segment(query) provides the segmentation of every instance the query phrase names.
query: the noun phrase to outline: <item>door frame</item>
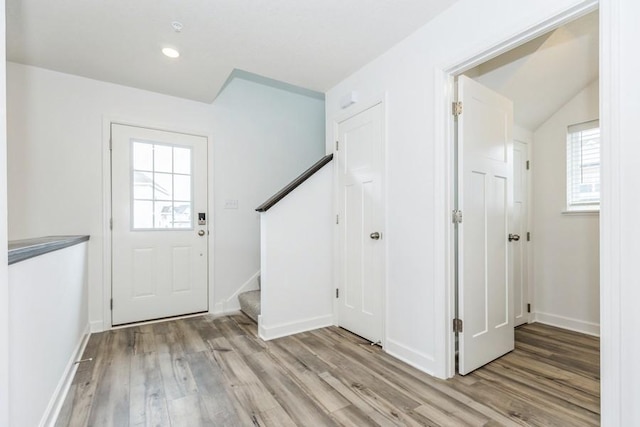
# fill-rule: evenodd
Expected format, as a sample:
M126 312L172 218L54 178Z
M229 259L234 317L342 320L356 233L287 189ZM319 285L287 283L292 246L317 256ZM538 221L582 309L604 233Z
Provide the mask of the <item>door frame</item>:
M442 331L438 331L437 342L444 343L445 371L447 377L455 376L455 334L451 325L456 313L456 240L455 228L451 218L451 213L455 208L456 193L455 182L455 147L456 141L454 117L451 113L451 105L456 99L454 77L468 70L582 16L598 9L599 4L598 0L587 0L581 4L558 12L553 16L535 26L523 29L518 34L491 47L463 55L449 65L435 70L435 93L434 104L436 129L434 130L436 143L434 148L435 168L434 173L436 184L435 210L440 213L441 229L436 228L435 233L436 239L441 242L443 250L436 256L436 265L440 266L435 275L436 282L444 285L436 288L435 299L444 302L441 317L444 327ZM600 16L600 31L612 31L611 19L607 20ZM603 68L603 58L601 54L599 67ZM607 169L603 169L603 181L606 177ZM599 105L603 105L602 97ZM609 139L605 133L604 138Z
M533 157L532 146L533 142L530 135L522 135L519 129L516 130L517 126L514 126L514 140L526 144L527 150L527 160L531 162L530 170L528 170L526 196L527 196L526 226L527 231L534 235L534 230L532 228L532 171L535 164ZM527 268L526 268L527 292L526 298L531 305L531 312L526 313L527 324L533 322L533 318L532 314L535 306L535 295L533 291L533 253L531 242L525 239L523 243L525 244L525 255Z
M384 234L381 240L383 257L381 269L382 275L381 291L382 295L382 329L381 348L386 348L387 326L387 321L388 271L387 266L388 252L387 235L388 231L387 198L387 137L387 97L386 93L381 96L372 99L365 103L351 105L335 116L332 121L332 129L333 143L331 152L336 156L335 143L339 137L339 124L377 105L381 105L382 127L381 156L382 156L380 178L382 206L381 219ZM335 227L333 235L334 245L334 266L333 270L334 289L339 287L340 279L338 266L341 261L339 243L340 236L339 227ZM339 209L340 185L338 167L334 167L333 187L334 201L334 210L338 215ZM338 327L339 312L338 299L333 297L333 324Z
M173 124L169 125L145 120L115 116L103 116L102 125L102 159L103 199L102 222L103 226L102 263L103 267L101 293L102 291L102 321L90 321L90 333L99 332L113 329L110 303L112 296L112 235L110 225L112 206L111 193L112 189L111 158L111 125L115 124L190 135L206 138L207 142L207 207L209 216L208 225L209 234L207 245L208 257L207 268L208 300L209 314L214 308L214 240L215 236L214 215L214 207L213 154L212 135L205 131L200 131L186 128Z

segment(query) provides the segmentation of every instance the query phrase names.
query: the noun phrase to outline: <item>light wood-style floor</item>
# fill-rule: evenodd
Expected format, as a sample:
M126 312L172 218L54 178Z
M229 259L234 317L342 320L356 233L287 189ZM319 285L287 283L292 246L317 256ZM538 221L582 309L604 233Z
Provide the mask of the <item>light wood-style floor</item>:
M256 336L256 325L242 314L223 317L204 316L121 329L92 335L84 355L94 361L80 364L56 426L252 426L397 426L463 426L533 425L540 426L599 426L599 340L595 338L538 324L527 325L516 330L516 350L467 376L444 381L430 377L391 357L362 339L336 326L264 343Z

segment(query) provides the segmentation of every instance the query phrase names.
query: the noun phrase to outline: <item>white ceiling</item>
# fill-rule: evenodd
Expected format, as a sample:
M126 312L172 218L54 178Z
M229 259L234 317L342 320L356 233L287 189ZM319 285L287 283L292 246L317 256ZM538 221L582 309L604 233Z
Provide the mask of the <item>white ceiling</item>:
M324 92L413 32L457 0L405 0L398 2L382 0L107 0L7 0L7 60L205 102L212 102L233 70L238 69L315 91ZM165 57L159 52L163 46L173 46L181 52L181 57L175 61ZM171 23L174 19L183 23L184 28L179 34L172 29Z
M514 101L514 122L530 130L535 130L553 114L598 77L599 49L598 13L594 12L527 43L464 73L470 77L504 95Z

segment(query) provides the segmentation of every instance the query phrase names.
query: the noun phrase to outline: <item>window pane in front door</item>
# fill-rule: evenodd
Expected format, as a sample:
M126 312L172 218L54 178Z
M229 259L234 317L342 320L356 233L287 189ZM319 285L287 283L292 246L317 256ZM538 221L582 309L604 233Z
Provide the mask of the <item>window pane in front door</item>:
M159 143L131 140L132 153L131 178L132 188L132 230L157 230L193 228L192 207L192 177L191 172L192 155L191 148Z

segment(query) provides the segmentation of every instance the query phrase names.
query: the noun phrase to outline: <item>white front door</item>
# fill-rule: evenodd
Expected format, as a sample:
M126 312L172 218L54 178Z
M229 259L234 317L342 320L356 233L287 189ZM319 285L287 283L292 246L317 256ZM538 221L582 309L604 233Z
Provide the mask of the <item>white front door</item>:
M117 124L111 124L112 150L112 324L116 325L205 311L208 309L207 250L208 231L207 198L207 138Z
M459 318L463 324L462 331L459 335L459 373L466 374L512 350L514 345L513 296L509 252L510 214L513 201L513 188L512 101L461 75L458 79L458 98L462 103L462 113L458 118L458 206L462 213L462 222L458 226L458 278Z
M339 272L338 325L373 342L380 342L383 337L382 301L384 252L383 248L382 187L381 183L383 128L382 106L379 104L338 124L338 140L339 148L335 154L338 166L339 200Z
M510 244L510 255L513 271L514 327L527 323L529 319L528 306L529 302L528 285L527 227L528 209L528 171L527 167L528 157L528 147L526 143L519 141L514 141L513 150L514 154L513 159L514 170L513 183L513 192L514 196L511 233L519 235L519 240L513 240Z

